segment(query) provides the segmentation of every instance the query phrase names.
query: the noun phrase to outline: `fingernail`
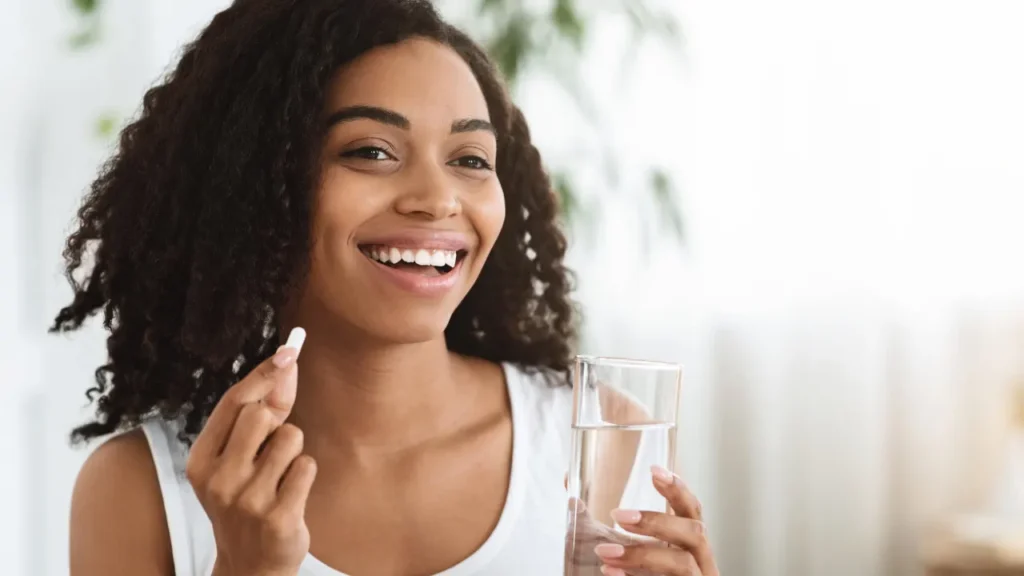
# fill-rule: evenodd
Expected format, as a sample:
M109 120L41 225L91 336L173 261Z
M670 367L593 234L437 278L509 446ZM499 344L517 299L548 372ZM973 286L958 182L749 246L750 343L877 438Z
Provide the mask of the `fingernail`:
M278 348L274 356L272 361L275 366L279 368L284 368L296 361L306 338L306 332L302 327L297 327L292 329L285 344Z
M601 568L601 573L605 576L627 576L625 572L622 569L608 566L603 564Z
M675 480L675 476L668 470L660 466L655 465L651 467L652 474L655 480L667 485L673 484Z
M598 556L609 559L622 557L626 551L622 545L609 543L604 543L596 546L595 548L595 552Z
M621 525L638 523L641 519L641 513L635 510L619 509L613 509L611 513L612 518Z
M277 350L272 360L273 364L280 369L286 368L296 361L298 356L298 350L288 346L280 346Z

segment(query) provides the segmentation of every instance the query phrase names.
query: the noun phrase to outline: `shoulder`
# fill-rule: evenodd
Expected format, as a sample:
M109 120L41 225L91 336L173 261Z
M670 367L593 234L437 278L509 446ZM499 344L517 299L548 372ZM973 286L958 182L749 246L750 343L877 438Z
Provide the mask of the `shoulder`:
M514 364L503 365L508 383L509 395L513 400L524 420L530 426L549 430L559 436L568 435L572 412L573 393L570 381L566 374L545 368L525 366Z
M614 388L602 383L599 387L599 394L602 418L609 422L624 424L631 424L649 422L652 416L649 410L639 400L623 390Z
M507 363L502 365L509 387L542 403L563 403L567 401L571 402L572 394L571 380L567 374L543 367L528 366L511 363Z
M111 438L96 448L85 462L78 475L72 496L70 554L72 576L86 576L114 574L173 575L173 564L169 537L157 473L147 440L142 430L138 429Z

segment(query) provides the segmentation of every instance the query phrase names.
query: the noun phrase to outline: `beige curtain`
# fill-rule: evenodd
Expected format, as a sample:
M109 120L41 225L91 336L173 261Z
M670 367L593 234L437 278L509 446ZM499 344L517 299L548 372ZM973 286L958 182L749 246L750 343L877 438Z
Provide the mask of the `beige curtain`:
M717 535L726 573L751 576L850 575L910 575L920 573L920 548L929 529L958 513L983 508L1002 463L1011 389L1024 373L1024 314L963 309L925 318L880 312L811 320L789 317L723 324L714 330L713 416Z

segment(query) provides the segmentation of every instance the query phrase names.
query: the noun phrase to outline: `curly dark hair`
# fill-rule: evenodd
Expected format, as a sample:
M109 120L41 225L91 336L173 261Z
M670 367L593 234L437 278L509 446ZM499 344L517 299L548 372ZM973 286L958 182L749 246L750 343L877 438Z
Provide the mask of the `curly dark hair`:
M498 138L496 168L507 206L505 223L478 280L451 318L444 334L450 351L498 362L507 362L567 374L576 340L576 308L570 297L572 274L562 265L567 242L559 227L557 202L521 111L511 103L505 87L485 53L463 33L442 20L428 0L234 0L183 52L177 67L145 95L139 116L120 134L119 147L90 187L65 247L66 273L75 297L56 317L51 332L73 331L98 310L103 310L109 360L98 368L87 398L96 404L96 418L71 432L75 443L133 427L150 416L184 419L183 439L195 436L223 392L274 351L278 343L277 312L308 269L312 193L319 179L319 155L325 134L323 107L329 82L336 69L371 49L418 36L451 46L469 64L484 94Z

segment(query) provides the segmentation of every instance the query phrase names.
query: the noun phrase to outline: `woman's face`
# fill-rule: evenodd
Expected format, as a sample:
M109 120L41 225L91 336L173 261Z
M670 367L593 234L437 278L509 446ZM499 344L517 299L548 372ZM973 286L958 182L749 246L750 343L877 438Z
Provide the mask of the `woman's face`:
M501 228L505 212L503 191L493 168L496 161L496 140L484 96L468 65L450 48L428 40L416 39L370 51L343 68L334 77L326 100L325 119L329 127L322 154L322 178L314 202L313 246L310 275L303 300L373 337L392 342L418 342L441 336L453 312L477 278Z

